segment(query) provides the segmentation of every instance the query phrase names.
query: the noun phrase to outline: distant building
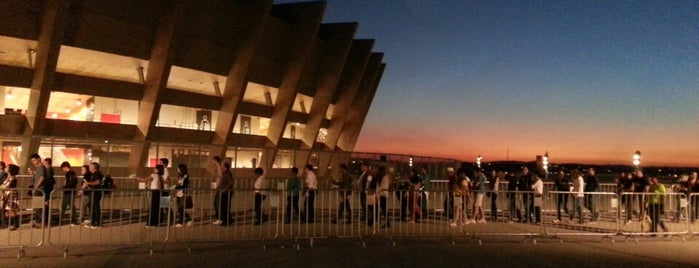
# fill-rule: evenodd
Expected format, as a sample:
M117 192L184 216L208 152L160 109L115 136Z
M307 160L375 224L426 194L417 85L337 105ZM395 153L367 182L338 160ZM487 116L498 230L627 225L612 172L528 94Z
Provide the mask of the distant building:
M274 5L272 1L142 0L28 1L10 0L0 2L0 136L3 161L26 166L30 153L38 152L44 157L54 157L54 163L68 161L77 166L93 161L99 161L114 174L141 172L162 157L169 158L172 164L183 163L204 169L213 155L223 156L237 168L263 167L284 169L294 165L301 166L310 162L319 167L321 174L347 156L333 152L352 152L384 70L383 54L372 52L374 40L354 39L357 23L321 23L327 3L321 1Z

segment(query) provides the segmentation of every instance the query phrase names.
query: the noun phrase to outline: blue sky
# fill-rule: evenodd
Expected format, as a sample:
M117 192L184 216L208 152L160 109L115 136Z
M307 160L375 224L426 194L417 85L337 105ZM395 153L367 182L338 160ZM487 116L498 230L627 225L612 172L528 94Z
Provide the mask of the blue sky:
M384 61L387 67L356 147L357 151L387 152L451 157L467 161L481 153L486 160L532 160L535 155L550 151L552 162L627 163L635 150L641 150L647 164L691 165L699 166L699 21L699 1L431 1L327 0L324 22L359 22L358 38L376 38L374 51L385 53Z

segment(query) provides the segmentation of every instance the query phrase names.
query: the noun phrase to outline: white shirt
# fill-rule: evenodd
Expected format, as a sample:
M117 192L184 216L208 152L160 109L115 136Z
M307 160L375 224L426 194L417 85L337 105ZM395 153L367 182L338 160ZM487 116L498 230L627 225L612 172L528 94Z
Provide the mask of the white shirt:
M150 176L151 178L149 182L149 186L148 189L153 190L157 190L161 189L160 186L160 179L158 174L154 173Z
M573 193L574 193L576 197L584 197L584 180L582 176L579 176L574 180L573 185Z
M317 188L317 180L316 176L313 171L308 170L306 176L305 181L306 185L309 189L316 190Z
M170 177L169 175L169 171L167 167L164 167L164 173L162 177L163 177L164 188L168 188L169 184L170 186L170 180L169 182Z
M265 188L266 184L266 179L264 175L263 175L261 176L260 176L255 180L254 185L255 193L259 193L266 196L267 192L263 190Z
M381 196L388 197L388 191L390 184L391 180L391 176L387 175L383 177L380 183L377 188L377 191Z
M532 189L536 194L541 195L543 194L543 187L544 185L542 180L540 179L539 179L532 185Z

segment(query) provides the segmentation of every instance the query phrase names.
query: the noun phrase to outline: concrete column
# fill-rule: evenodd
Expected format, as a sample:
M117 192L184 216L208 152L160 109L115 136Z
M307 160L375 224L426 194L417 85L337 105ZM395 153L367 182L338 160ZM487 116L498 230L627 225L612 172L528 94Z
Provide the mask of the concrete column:
M22 151L20 155L19 163L24 163L25 167L30 165L29 156L38 151L41 139L38 135L43 134L47 111L61 46L64 41L65 29L69 15L70 7L70 1L52 0L45 1L36 51L33 76L30 90L29 105L26 114L27 123L24 130L24 138L22 138Z
M359 126L358 125L363 120L362 115L365 115L368 111L370 102L368 102L370 98L376 77L380 70L382 65L381 62L384 54L379 53L372 53L362 78L358 92L353 101L337 144L338 148L344 151L350 151L354 148L350 148L352 138Z
M171 5L163 6L162 11L162 16L157 27L149 61L147 74L145 79L143 95L139 103L139 110L137 122L137 128L132 145L128 165L130 173L138 173L141 168L148 158L148 151L150 147L150 136L158 119L164 95L167 89L167 83L170 73L174 56L175 41L177 40L177 33L183 20L187 8L184 0L177 0Z
M336 100L331 122L325 142L327 149L334 150L345 122L348 111L356 94L373 46L374 40L355 40L350 49L348 60L345 64L335 95L338 96Z
M378 89L379 84L386 66L386 64L382 64L376 76L372 86L371 92L363 107L358 110L362 112L358 124L355 124L355 128L354 132L351 137L350 141L347 147L348 151L353 151L360 133L363 126L371 104Z
M270 120L265 147L270 148L276 147L283 134L285 128L287 124L287 117L293 106L298 89L298 85L307 59L310 55L315 44L325 6L325 2L310 2L306 3L273 6L273 11L289 16L305 18L286 34L294 35L284 40L280 40L280 44L288 47L286 50L290 52L284 65L281 81L274 106L274 110ZM276 149L270 154L263 154L261 163L265 163L272 162L267 159L275 159Z
M346 24L327 24L321 25L320 33L327 36L330 33L337 33L326 38L325 50L319 68L319 72L316 79L317 83L317 88L313 97L313 101L303 135L300 149L311 149L316 140L320 127L336 89L347 57L352 44L352 39L355 34L357 27L357 23L348 23Z
M250 10L245 18L230 18L236 21L245 21L248 27L243 27L244 31L232 33L232 56L230 60L230 66L222 94L222 104L220 108L211 150L212 156L223 156L227 149L228 139L230 138L238 113L238 108L243 99L248 81L248 77L249 67L256 49L260 42L264 27L270 12L272 5L272 0L265 0L261 1L252 1L244 3L238 3L246 10Z

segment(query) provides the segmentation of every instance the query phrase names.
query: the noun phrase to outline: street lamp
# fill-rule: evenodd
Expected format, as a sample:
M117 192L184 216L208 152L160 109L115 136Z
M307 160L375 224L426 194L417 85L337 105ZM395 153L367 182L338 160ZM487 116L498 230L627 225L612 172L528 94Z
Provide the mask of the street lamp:
M633 165L637 168L639 167L641 158L641 152L637 150L633 156Z
M477 157L476 163L478 168L481 168L481 164L482 156L479 154Z
M548 153L547 151L543 157L542 162L542 163L544 171L544 179L547 180L548 178L548 163L549 165L548 158Z

